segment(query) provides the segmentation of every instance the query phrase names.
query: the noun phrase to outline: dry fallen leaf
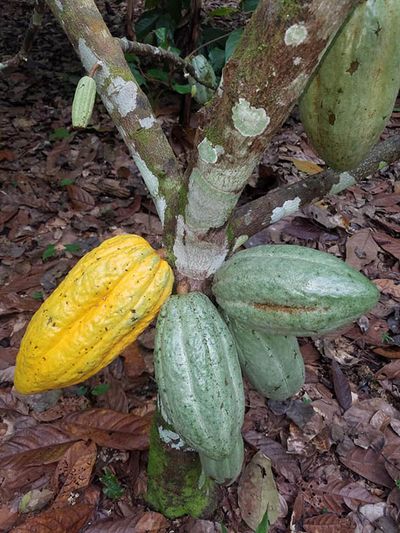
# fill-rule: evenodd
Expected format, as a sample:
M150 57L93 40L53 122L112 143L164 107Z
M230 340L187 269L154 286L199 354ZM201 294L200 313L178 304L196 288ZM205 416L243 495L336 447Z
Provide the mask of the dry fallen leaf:
M277 490L271 467L271 460L262 453L258 451L254 456L250 462L246 467L240 479L238 490L238 502L241 513L243 519L249 527L255 530L260 523L266 511L268 511L269 524L273 524L278 518L280 509L279 494Z
M372 281L379 289L382 293L390 295L400 299L400 284L391 279L376 279Z
M293 158L291 160L298 170L307 174L310 175L316 174L323 171L323 170L324 169L312 161Z
M355 525L351 519L347 518L341 518L334 514L325 514L314 517L308 518L304 520L304 530L308 533L351 533L355 532Z

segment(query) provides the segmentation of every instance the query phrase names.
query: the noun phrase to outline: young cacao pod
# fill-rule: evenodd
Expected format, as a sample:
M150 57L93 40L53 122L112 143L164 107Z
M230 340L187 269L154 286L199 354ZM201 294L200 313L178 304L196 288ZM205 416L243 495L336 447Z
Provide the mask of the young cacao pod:
M200 54L195 56L191 60L191 64L198 78L210 85L216 87L216 77L212 66L203 55ZM214 95L215 91L203 85L195 80L191 77L188 77L193 89L192 94L195 101L202 105L206 104Z
M349 170L357 166L366 156L379 137L390 117L400 85L400 9L399 0L367 0L359 4L324 56L319 67L300 100L300 116L308 137L319 155L332 167L339 170Z
M336 329L350 322L372 308L378 300L379 292L374 284L360 273L332 255L308 248L294 245L262 245L236 253L216 272L213 284L213 291L219 304L226 314L248 327L274 335L307 336L319 335Z
M188 294L171 296L162 308L157 321L154 357L155 357L155 373L162 407L168 421L187 444L196 450L213 459L219 459L227 456L231 453L240 433L244 414L244 397L241 373L235 342L227 326L210 300L204 294L193 292Z
M108 239L83 257L33 316L22 340L16 363L15 386L20 393L29 394L72 385L83 381L105 367L125 349L144 330L157 314L161 306L171 293L173 281L173 275L170 267L142 237L126 234Z
M231 318L229 325L237 344L240 363L244 374L255 389L269 399L283 401L296 394L304 384L305 374L304 363L296 337L271 335L247 327Z
M72 126L75 128L86 128L90 120L92 114L96 96L96 81L91 77L85 76L80 79L76 88L72 105Z

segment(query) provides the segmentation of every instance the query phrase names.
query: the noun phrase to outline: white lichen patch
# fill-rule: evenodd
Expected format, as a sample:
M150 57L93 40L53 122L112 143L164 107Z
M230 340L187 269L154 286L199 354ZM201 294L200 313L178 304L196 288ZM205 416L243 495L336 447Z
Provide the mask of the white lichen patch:
M185 223L181 214L177 218L176 236L173 250L176 260L176 268L182 274L195 279L205 279L214 274L220 267L224 261L228 252L228 247L227 242L220 243L206 242L195 234Z
M243 137L253 137L262 134L269 124L270 122L270 118L267 114L264 108L258 108L251 106L247 100L243 98L239 98L239 101L232 107L232 120L235 128Z
M113 103L113 107L120 113L121 117L125 117L128 113L132 112L136 109L137 87L133 81L127 81L119 76L111 77L110 82L107 88L107 98Z
M278 221L282 218L291 214L295 212L299 209L301 202L301 198L297 197L291 200L286 200L283 205L274 209L271 216L270 223L272 224Z
M342 172L339 178L339 182L335 184L333 184L329 192L329 194L337 194L349 187L355 184L356 182L355 178L349 173L347 172Z
M154 175L140 156L136 153L132 153L133 158L152 197L154 201L159 217L163 226L166 206L166 200L163 196L159 194L159 182L158 177Z
M217 162L218 156L224 152L224 148L219 145L214 145L205 137L198 146L199 157L206 163L213 164Z
M146 129L150 129L156 122L156 121L155 117L151 115L151 116L140 119L139 118L139 123L142 128Z
M85 39L79 37L78 46L79 56L84 67L88 72L92 69L95 64L99 62L99 58L97 56L86 43ZM99 69L99 71L103 69Z
M289 27L285 32L284 41L287 46L298 46L304 42L308 36L308 31L304 23L296 24Z
M296 66L300 65L302 61L302 58L300 57L295 57L293 60L293 64Z
M178 434L170 430L166 429L161 426L158 426L158 430L159 436L161 441L167 444L172 448L177 449L182 449L185 447L185 443Z
M61 0L55 0L55 4L60 11L61 12L62 12L64 8L63 4Z

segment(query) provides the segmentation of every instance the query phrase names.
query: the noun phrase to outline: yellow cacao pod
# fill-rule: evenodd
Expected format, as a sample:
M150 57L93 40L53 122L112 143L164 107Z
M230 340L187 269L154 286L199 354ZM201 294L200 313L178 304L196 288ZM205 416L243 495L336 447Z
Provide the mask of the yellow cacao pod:
M80 79L76 88L72 105L72 126L75 128L86 128L90 120L92 114L96 96L96 83L94 79L88 76L85 76Z
M173 281L173 273L167 262L159 256L146 240L138 236L126 234L108 239L83 257L33 316L23 337L17 358L14 383L17 390L25 395L72 385L83 381L96 373L107 365L123 351L125 347L134 341L153 319L171 293Z

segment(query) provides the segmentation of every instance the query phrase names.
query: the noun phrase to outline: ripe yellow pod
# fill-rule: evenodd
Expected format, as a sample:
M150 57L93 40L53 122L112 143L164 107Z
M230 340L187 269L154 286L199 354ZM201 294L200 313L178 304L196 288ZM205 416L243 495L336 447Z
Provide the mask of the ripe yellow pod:
M172 291L173 273L167 262L160 257L147 241L138 236L126 234L108 239L83 257L33 316L22 340L16 363L15 388L24 395L72 385L83 381L93 375L106 366L137 338L153 319Z

